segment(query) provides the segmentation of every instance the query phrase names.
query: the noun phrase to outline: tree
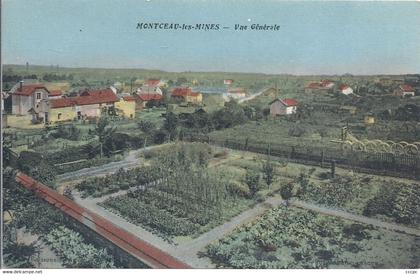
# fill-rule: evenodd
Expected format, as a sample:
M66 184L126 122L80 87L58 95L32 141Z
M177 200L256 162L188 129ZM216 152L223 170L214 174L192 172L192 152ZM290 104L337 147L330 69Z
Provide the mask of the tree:
M263 172L263 178L269 188L273 181L274 177L274 167L271 160L269 156L268 156L266 161L263 164L262 170Z
M155 129L155 124L150 121L144 121L142 120L137 124L139 129L143 132L148 135L152 133Z
M286 201L286 204L292 198L293 194L293 185L292 183L288 183L284 185L280 188L280 194L282 198Z
M109 123L108 119L105 117L101 117L95 127L94 133L97 135L99 139L100 149L100 157L103 157L103 153L104 145L116 130L116 128L114 127L108 127Z
M171 141L172 140L174 140L176 136L177 130L179 124L179 120L177 115L171 112L169 112L166 114L166 118L163 125L163 129L164 129L169 133Z
M253 171L249 170L248 170L246 174L245 180L250 190L251 196L254 196L255 194L259 189L259 182L260 178L259 174Z

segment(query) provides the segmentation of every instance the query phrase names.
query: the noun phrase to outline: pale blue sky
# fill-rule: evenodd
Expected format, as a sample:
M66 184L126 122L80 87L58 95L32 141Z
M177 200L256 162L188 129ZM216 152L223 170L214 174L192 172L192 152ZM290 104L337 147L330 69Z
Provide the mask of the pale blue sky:
M171 71L223 71L310 74L340 74L348 72L353 74L406 73L420 73L420 2L286 2L270 0L249 1L207 0L41 0L3 0L3 62L17 64L36 64L81 67L136 68L159 69ZM137 30L135 25L140 22L198 23L218 23L232 29L219 31L153 31ZM278 24L282 27L277 32L233 31L234 23L243 24L259 23Z

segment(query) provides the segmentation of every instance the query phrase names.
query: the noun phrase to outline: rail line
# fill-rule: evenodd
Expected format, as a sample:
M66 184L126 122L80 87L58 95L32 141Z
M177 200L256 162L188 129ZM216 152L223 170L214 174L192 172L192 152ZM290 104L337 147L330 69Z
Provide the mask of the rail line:
M104 218L81 206L70 199L60 194L41 183L35 180L22 172L18 172L15 179L23 186L29 190L34 192L37 196L43 199L63 212L82 224L88 227L121 249L130 254L152 268L170 268L183 269L192 267L173 257L169 254L146 242L140 239L134 235L119 227Z

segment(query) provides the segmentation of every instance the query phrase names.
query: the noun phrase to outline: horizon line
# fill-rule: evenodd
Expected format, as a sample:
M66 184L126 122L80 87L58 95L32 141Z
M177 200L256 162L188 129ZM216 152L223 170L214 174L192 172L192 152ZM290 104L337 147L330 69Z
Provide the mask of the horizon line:
M284 75L297 76L343 76L347 75L356 76L387 76L410 75L419 75L420 72L391 73L384 73L362 74L356 74L349 72L338 74L327 73L311 74L288 73L286 72L276 73L256 72L242 71L244 72L236 71L202 70L173 71L154 68L148 68L136 67L138 68L130 67L97 67L75 66L61 66L57 64L53 65L33 64L29 64L29 66L42 67L48 68L52 66L54 69L58 65L62 69L94 69L101 70L99 69L108 70L137 70L156 71L166 73L206 73L239 74L260 74L268 76ZM2 64L2 67L9 66L18 66L25 67L25 64L12 64ZM6 73L3 69L2 74Z

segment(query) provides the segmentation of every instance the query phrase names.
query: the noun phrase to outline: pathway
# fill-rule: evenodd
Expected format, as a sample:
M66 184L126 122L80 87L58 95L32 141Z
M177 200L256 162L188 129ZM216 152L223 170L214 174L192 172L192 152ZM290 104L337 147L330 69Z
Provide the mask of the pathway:
M145 151L162 146L166 145L168 144L162 144L164 145L151 146L135 150L131 150L123 160L115 162L111 162L103 165L91 167L86 168L62 174L57 176L59 182L69 181L73 181L90 177L103 175L115 172L121 168L132 168L138 165L138 159L139 154Z

